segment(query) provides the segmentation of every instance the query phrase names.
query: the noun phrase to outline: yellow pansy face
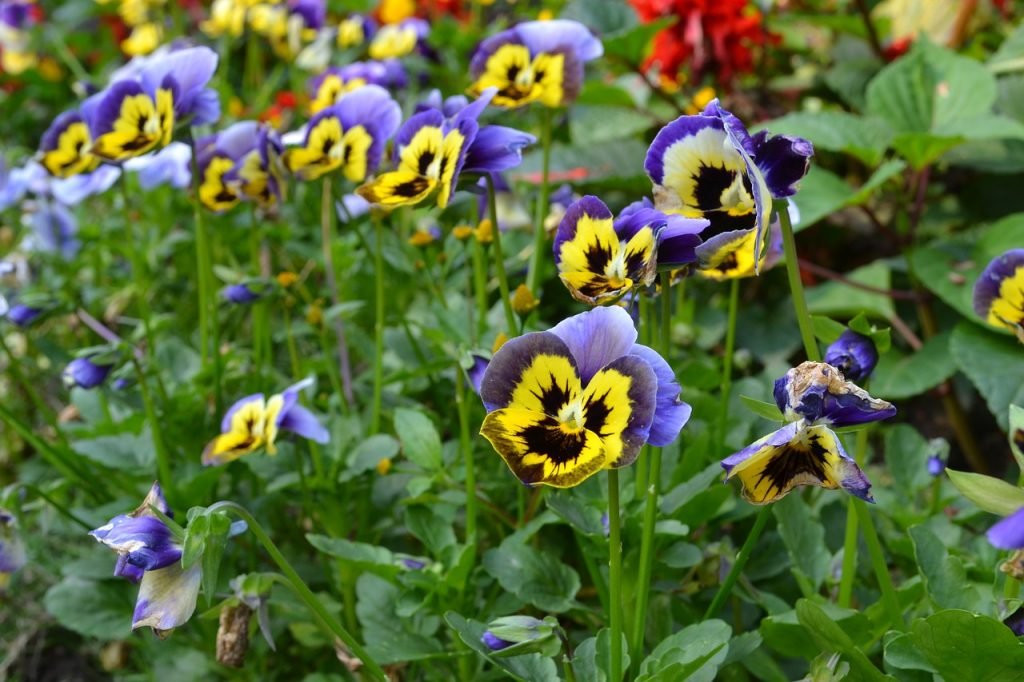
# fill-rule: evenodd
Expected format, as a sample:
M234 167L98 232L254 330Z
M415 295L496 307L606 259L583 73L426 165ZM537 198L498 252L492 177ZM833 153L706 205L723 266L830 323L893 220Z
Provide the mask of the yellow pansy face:
M550 107L557 107L563 102L564 55L541 53L532 58L526 46L515 44L502 45L487 61L484 72L471 87L471 92L477 95L491 86L498 89L492 101L493 105L509 108L521 107L537 100Z
M91 137L86 123L79 121L71 124L60 133L57 139L55 148L42 153L41 163L51 175L61 178L66 178L95 169L99 162L98 158L87 151L91 144Z

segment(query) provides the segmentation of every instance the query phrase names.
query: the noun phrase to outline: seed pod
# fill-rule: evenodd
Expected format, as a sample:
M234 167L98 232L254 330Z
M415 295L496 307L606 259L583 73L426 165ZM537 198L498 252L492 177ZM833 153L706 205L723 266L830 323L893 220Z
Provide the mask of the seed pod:
M249 644L248 630L252 609L243 603L231 606L226 606L221 610L219 620L219 627L216 640L216 658L218 662L225 666L233 668L241 668L244 664Z

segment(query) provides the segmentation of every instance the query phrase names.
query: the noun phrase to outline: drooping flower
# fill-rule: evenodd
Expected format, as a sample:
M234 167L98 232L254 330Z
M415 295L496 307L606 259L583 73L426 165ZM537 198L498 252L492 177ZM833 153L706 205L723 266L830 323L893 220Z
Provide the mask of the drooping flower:
M307 124L302 147L288 149L283 156L284 165L303 180L313 180L339 169L350 182L362 182L374 171L380 162L386 142L395 132L401 121L401 111L399 106L384 89L374 85L367 85L345 97L338 103L321 110Z
M815 485L828 489L842 489L871 503L870 483L856 462L847 455L838 437L829 426L849 426L892 417L897 412L891 404L873 398L860 388L843 379L839 371L825 363L805 362L775 382L775 399L788 424L722 461L727 480L739 478L745 500L757 505L776 502L798 486Z
M1024 247L1008 251L990 262L979 277L974 287L973 306L976 313L987 323L992 326L1007 329L1015 333L1020 341L1024 344Z
M366 62L354 62L341 67L329 67L309 81L310 105L310 113L315 114L341 101L344 96L367 85L377 85L388 90L403 88L408 80L405 69L398 60L389 60L381 62L372 61Z
M824 362L839 369L845 379L852 382L862 382L872 373L878 361L878 351L872 338L847 328L826 350L824 356Z
M731 254L752 262L755 274L760 271L764 239L774 198L792 197L801 178L806 174L813 151L812 144L804 139L782 135L771 137L763 131L751 137L741 122L714 100L699 115L679 117L660 131L649 148L645 162L645 170L654 183L655 207L664 212L709 219L709 225L700 235L703 241L697 255L702 266L718 267Z
M99 359L99 354L74 358L65 368L62 375L63 381L68 388L77 387L85 389L95 388L104 383L114 368L114 363Z
M218 55L207 47L194 47L169 52L156 58L148 58L138 66L124 72L122 79L116 80L105 90L89 98L82 106L82 115L88 123L92 140L91 153L108 161L118 162L147 153L158 146L170 144L176 122L188 119L195 125L214 122L219 116L219 102L216 92L206 87L217 67Z
M483 645L493 652L504 652L498 655L518 655L540 651L543 655L554 655L561 649L561 642L558 636L559 625L556 619L550 616L542 620L529 616L512 615L494 619L488 625L480 640Z
M596 308L567 319L546 332L530 333L507 342L496 352L481 380L480 395L488 413L480 430L518 478L526 485L575 486L602 469L624 467L634 462L644 442L661 447L673 441L690 416L690 407L679 399L680 390L672 370L658 353L636 342L637 333L629 314L621 308Z
M71 110L61 114L56 118L43 135L40 142L39 160L43 167L54 177L65 178L93 170L100 162L100 158L90 153L91 139L88 125L78 110Z
M142 504L132 513L115 516L106 524L89 532L96 540L117 552L118 558L113 575L141 583L132 622L132 629L148 626L161 636L187 622L195 611L201 580L201 562L197 562L187 569L182 569L182 541L153 509L168 517L172 515L158 483L154 483Z
M537 101L549 107L558 107L571 103L577 97L583 82L585 63L603 55L603 45L585 26L572 20L527 21L482 41L475 51L470 66L470 72L474 82L469 90L477 95L492 87L497 89L493 104L500 107L515 108Z
M262 448L270 455L277 454L276 439L280 431L290 431L302 437L322 444L328 442L329 434L312 413L298 403L299 391L314 385L311 377L291 386L281 393L266 399L262 393L245 397L234 403L224 416L221 425L222 433L207 445L202 456L203 465L216 465L225 464Z
M426 21L416 18L409 18L399 22L385 25L378 28L370 41L368 52L371 59L377 60L396 59L409 55L417 49L429 33L429 25Z
M401 127L395 136L394 149L395 170L381 174L357 189L357 193L371 203L392 207L397 206L419 204L437 191L437 203L440 208L446 207L454 193L470 149L480 130L477 119L494 92L488 91L475 101L462 109L451 118L446 118L441 111L431 109L412 115ZM479 154L474 161L474 168L482 170L489 162ZM507 149L500 154L499 161L504 162L510 157Z

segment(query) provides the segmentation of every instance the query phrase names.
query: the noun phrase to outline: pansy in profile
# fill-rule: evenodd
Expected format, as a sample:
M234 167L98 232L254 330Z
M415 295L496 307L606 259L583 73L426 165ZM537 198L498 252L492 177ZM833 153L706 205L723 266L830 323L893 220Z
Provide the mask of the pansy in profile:
M872 501L869 481L855 461L847 455L839 438L829 426L850 426L888 418L895 415L896 410L890 403L873 398L862 389L844 379L836 368L824 363L805 362L776 381L774 393L778 406L789 423L722 461L727 481L737 477L742 485L744 499L758 505L776 502L798 486L814 485L829 489L842 489L866 501Z
M114 550L118 557L113 575L141 583L132 622L132 629L148 626L161 636L184 624L194 613L201 581L201 562L197 562L188 569L182 569L182 541L157 513L170 517L171 513L158 483L154 483L141 505L133 513L117 515L106 524L88 533L99 542Z
M575 21L562 19L558 20L525 22L481 41L474 54L470 66L470 72L474 82L470 88L470 93L479 94L491 87L497 88L494 105L507 108L516 108L538 101L548 107L558 107L575 101L583 82L585 63L603 55L603 45L585 26Z
M644 168L654 184L655 206L664 212L709 219L709 226L701 235L704 242L698 252L701 264L717 267L732 253L737 260L736 267L760 272L763 257L763 245L774 198L785 198L795 194L800 179L806 174L813 151L811 143L801 138L782 135L771 137L764 131L751 136L739 120L713 100L700 114L680 117L658 132L647 154Z
M679 399L680 388L670 367L656 351L636 343L637 331L628 313L619 307L596 308L567 319L546 332L530 333L504 343L489 363L480 382L480 396L488 412L480 432L489 441L514 474L526 485L546 485L563 488L577 485L602 469L623 467L633 463L645 442L659 447L673 442L688 419L692 409Z
M378 60L395 59L407 56L415 51L426 38L429 32L429 24L422 19L411 17L398 22L384 25L378 28L370 40L368 48L368 53L371 59Z
M63 113L57 117L42 136L39 151L39 162L53 177L66 178L95 169L101 159L89 152L92 142L88 125L78 110L71 110Z
M158 146L163 147L170 143L176 122L188 120L195 125L214 122L220 115L219 101L215 92L206 86L216 69L218 58L216 53L204 46L171 51L156 58L149 57L136 69L126 71L123 78L114 82L105 90L89 98L82 106L82 115L88 121L92 143L89 152L107 161L118 162L147 153Z
M650 286L654 282L659 264L664 256L666 267L679 267L695 260L694 248L701 242L697 234L705 226L706 221L665 215L645 202L637 202L629 206L616 218L601 200L592 196L585 196L571 205L560 222L553 244L555 262L561 279L576 300L592 305L599 305L617 300L635 288Z
M973 306L975 311L987 324L1014 332L1019 340L1024 344L1024 248L1010 250L991 261L986 267L975 284L973 298Z
M404 67L398 60L388 60L381 62L372 61L364 62L354 62L341 67L328 67L309 81L310 113L315 114L324 109L340 102L346 95L367 85L377 85L389 90L405 87L408 78Z
M284 166L302 180L313 180L339 169L350 182L363 182L379 165L387 141L395 132L401 121L401 108L382 87L367 85L343 98L340 102L318 112L307 124L302 146L288 149L283 156Z
M328 442L329 434L312 413L298 403L299 392L313 385L313 378L308 378L291 386L281 393L273 395L266 399L262 393L245 397L236 402L223 417L221 428L222 433L207 445L202 456L202 464L207 465L226 464L244 455L263 449L270 455L277 454L276 441L279 431L289 431L309 440L322 444Z
M420 203L436 192L438 207L446 207L454 193L470 149L480 130L477 119L494 94L489 91L448 119L440 110L430 109L414 114L398 129L394 144L395 170L383 173L357 189L357 193L371 203L390 207ZM474 161L476 168L481 170L490 163L487 159L479 158ZM499 158L504 161L512 157L506 148Z

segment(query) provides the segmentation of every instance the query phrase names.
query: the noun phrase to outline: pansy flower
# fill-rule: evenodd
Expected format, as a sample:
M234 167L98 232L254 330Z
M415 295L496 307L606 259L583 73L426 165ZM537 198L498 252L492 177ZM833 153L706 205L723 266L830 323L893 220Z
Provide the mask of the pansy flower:
M315 114L341 101L344 96L367 85L378 85L386 89L400 88L405 86L407 79L404 67L395 59L385 62L354 62L341 67L329 67L309 81L310 103L310 113Z
M775 399L788 424L722 461L727 481L737 477L742 484L743 498L756 505L776 502L798 486L814 485L829 489L842 489L866 501L872 501L869 481L855 461L847 455L838 436L828 427L857 425L890 417L897 411L891 404L873 398L857 386L844 380L837 369L824 363L805 362L775 382Z
M202 138L196 142L197 165L199 177L198 197L203 206L213 211L222 212L234 207L241 200L240 189L228 184L229 173L234 169L235 165L249 150L257 134L259 124L254 121L243 121L232 125L216 134Z
M338 48L345 49L359 47L372 37L376 31L377 25L370 17L360 14L352 14L340 20L337 26L335 40Z
M824 356L824 362L840 370L844 378L853 382L861 382L868 378L873 371L879 359L878 351L872 338L850 329L846 329L826 350Z
M760 271L764 238L772 208L772 199L793 196L800 179L806 174L813 151L812 144L804 139L782 135L771 137L763 131L751 137L739 120L713 100L701 114L679 117L660 131L649 148L645 163L645 170L654 183L655 206L660 210L689 217L705 217L711 222L701 235L704 243L698 253L701 263L718 267L730 252L751 262L755 273Z
M526 485L575 486L602 469L623 467L633 463L644 443L661 446L671 443L689 418L691 408L679 399L680 388L670 367L658 353L636 342L637 332L628 313L619 307L596 308L564 320L549 331L526 334L503 344L487 367L480 383L480 395L488 413L480 430L518 478Z
M260 124L250 147L243 155L233 169L226 174L225 181L236 187L243 197L254 202L264 210L272 208L285 197L286 187L282 157L283 153L283 145L277 133L267 125Z
M677 266L694 261L694 248L700 241L695 232L703 228L703 222L674 216L676 222L670 229L668 216L641 202L630 205L616 220L604 203L594 196L586 196L571 205L560 222L553 244L554 255L560 278L576 300L592 305L615 301L636 287L647 287L654 282L662 250L659 246L667 230L665 257Z
M368 54L374 60L397 59L413 53L429 32L429 24L424 20L417 18L408 18L399 22L381 26L373 36L368 47Z
M6 589L12 575L23 567L27 562L23 543L17 535L15 529L15 517L5 510L0 509L0 592Z
M228 463L242 456L263 448L270 455L277 454L276 441L279 431L289 431L320 444L328 442L329 434L312 413L298 403L299 392L313 385L312 377L291 386L281 393L266 399L262 393L245 397L235 403L223 417L221 428L222 433L207 445L202 456L202 464L207 465L218 465Z
M291 60L299 54L303 46L316 38L319 30L325 25L326 9L324 0L290 0L286 3L277 4L261 3L250 9L250 23L254 31L266 37L276 55L285 60Z
M572 20L527 21L482 41L475 52L470 65L470 72L474 82L470 89L471 93L478 94L491 87L498 89L493 103L499 107L516 108L537 101L549 107L557 107L573 102L580 91L584 76L584 64L603 55L603 45L584 25Z
M987 323L993 326L1007 329L1015 333L1020 341L1024 344L1024 248L1009 250L990 262L979 277L974 287L973 306L976 313Z
M248 0L214 0L210 5L209 17L201 22L200 29L209 36L216 38L226 35L236 38L241 37L245 28L245 22L248 9Z
M345 97L339 103L319 111L307 124L302 146L286 150L283 159L284 165L302 180L313 180L333 171L340 169L348 180L359 183L375 170L381 159L386 142L395 132L401 121L401 108L382 87L368 85Z
M43 167L54 177L65 178L93 170L100 162L100 158L88 152L92 142L88 125L77 110L63 112L53 122L41 138L39 153L39 160Z
M119 555L113 575L141 583L132 622L132 629L148 626L161 636L186 622L194 613L201 581L201 562L197 562L188 569L181 568L182 541L153 509L168 517L171 513L158 483L154 483L142 504L132 513L115 516L108 523L88 533L99 542L114 550Z
M215 91L205 87L217 67L218 55L207 47L195 47L168 52L157 59L149 59L140 67L136 76L117 80L105 90L89 98L82 106L83 117L88 121L92 140L91 153L108 161L117 162L147 153L158 146L165 146L170 143L176 121L188 119L195 125L213 122L219 117L219 103Z
M396 169L382 174L357 189L357 193L371 203L390 207L420 203L436 191L439 208L445 208L453 195L469 149L479 133L478 117L493 95L493 91L489 91L478 99L462 109L453 118L446 118L441 111L431 109L412 115L401 127L395 136L394 151ZM484 164L486 160L480 159L477 163Z

